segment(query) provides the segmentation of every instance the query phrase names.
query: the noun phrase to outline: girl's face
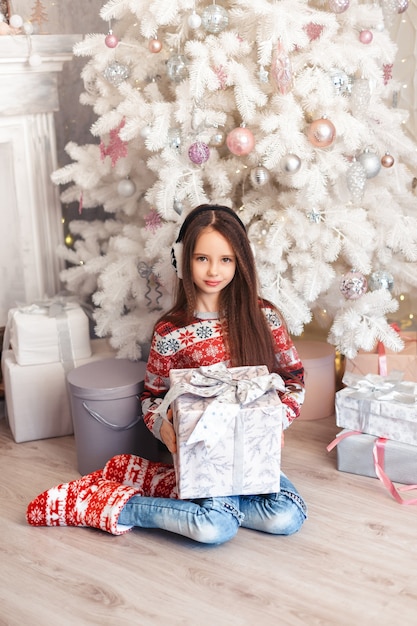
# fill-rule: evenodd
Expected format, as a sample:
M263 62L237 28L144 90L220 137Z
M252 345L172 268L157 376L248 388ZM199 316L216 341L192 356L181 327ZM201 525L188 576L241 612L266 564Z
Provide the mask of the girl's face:
M218 232L210 227L206 227L201 233L197 239L193 254L191 265L192 277L194 283L196 287L199 310L204 306L213 312L218 310L217 306L220 292L233 280L236 269L236 258L233 250L227 239Z

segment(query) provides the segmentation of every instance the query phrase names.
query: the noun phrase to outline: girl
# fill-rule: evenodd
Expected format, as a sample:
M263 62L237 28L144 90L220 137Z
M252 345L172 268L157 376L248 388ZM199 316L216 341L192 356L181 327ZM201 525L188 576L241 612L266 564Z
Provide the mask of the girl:
M145 423L155 436L163 442L171 453L176 453L176 439L170 410L165 417L157 412L169 387L169 372L171 368L191 368L223 362L230 366L267 365L270 371L281 374L287 390L280 395L285 408L284 429L298 416L304 396L303 368L293 344L277 311L271 304L259 298L254 258L244 225L233 210L225 206L201 205L190 212L183 223L172 251L173 264L179 277L175 305L155 326L147 368L142 403ZM206 544L220 544L234 537L239 526L274 534L288 535L298 531L306 518L306 504L292 484L282 472L280 493L181 500L177 498L173 465L152 462L132 455L118 455L110 460L103 469L82 478L46 491L29 504L26 520L33 525L68 525L96 527L117 535L135 527L164 529Z

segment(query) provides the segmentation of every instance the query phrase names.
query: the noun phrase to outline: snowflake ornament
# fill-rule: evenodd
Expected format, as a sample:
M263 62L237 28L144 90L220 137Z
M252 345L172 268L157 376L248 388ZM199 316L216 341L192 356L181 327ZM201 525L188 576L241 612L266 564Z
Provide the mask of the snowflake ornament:
M124 118L117 128L110 131L110 140L108 146L105 146L103 140L100 144L100 152L102 160L104 160L106 156L110 156L111 160L112 167L115 167L119 159L127 156L128 152L127 147L127 143L122 140L119 135L120 131L125 125L125 121Z

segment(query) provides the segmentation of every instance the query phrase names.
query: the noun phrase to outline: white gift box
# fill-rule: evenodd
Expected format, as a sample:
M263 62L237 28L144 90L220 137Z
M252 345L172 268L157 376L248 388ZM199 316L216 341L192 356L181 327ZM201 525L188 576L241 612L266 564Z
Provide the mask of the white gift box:
M170 371L171 388L164 401L172 406L177 440L177 453L173 456L180 499L279 492L280 487L281 442L283 407L276 390L284 390L284 383L278 375L269 373L265 366L227 369L222 363L214 366Z
M17 443L72 434L73 430L69 395L67 390L66 373L62 362L22 366L17 363L12 350L5 350L2 355L2 369L4 384L8 422L14 439ZM115 355L115 351L110 347L106 339L91 340L92 354L89 358L76 360L75 367L97 360L111 357Z
M362 378L347 372L343 380L349 386L336 393L336 424L341 428L360 431L368 434L393 440L408 444L417 445L417 385L411 382L402 382L394 377L384 377L370 374Z
M363 433L358 433L344 429L338 435L336 439L331 445L337 445L337 467L339 471L377 478L375 469L374 450L379 438ZM386 440L383 444L383 459L382 468L391 480L399 483L413 485L417 483L417 450L415 446L390 440Z
M5 335L5 342L10 335L10 343L17 363L22 366L48 363L67 362L72 364L74 360L86 359L91 356L89 321L87 315L77 303L63 300L52 300L10 310Z

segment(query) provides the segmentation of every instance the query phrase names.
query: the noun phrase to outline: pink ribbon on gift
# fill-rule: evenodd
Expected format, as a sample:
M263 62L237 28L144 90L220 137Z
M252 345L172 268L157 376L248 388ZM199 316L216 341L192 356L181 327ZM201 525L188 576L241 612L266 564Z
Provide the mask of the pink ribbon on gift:
M391 480L384 471L385 459L385 447L388 440L382 437L377 437L374 442L373 451L374 468L377 477L392 496L400 505L417 505L417 499L413 499L407 500L401 497L399 491L408 491L417 489L417 485L409 485L401 487L397 489ZM334 440L326 447L327 451L331 451L340 441L350 436L364 434L360 431L350 431L338 434Z
M413 505L417 504L417 499L406 500L401 497L399 491L405 491L417 489L417 485L410 485L397 489L392 482L383 469L384 467L385 447L387 440L386 438L378 437L375 441L373 451L374 464L376 475L395 500L402 505Z
M386 353L385 346L380 340L377 345L378 361L378 374L384 377L388 376L388 366L387 357ZM413 338L405 336L402 336L401 339L406 343L417 342L417 340ZM401 328L395 323L390 325L393 330L397 332L400 337Z
M388 376L388 368L387 359L384 342L379 341L377 346L378 358L378 371L379 375L384 376ZM400 335L400 327L394 323L389 325L393 328L394 332L395 331Z

